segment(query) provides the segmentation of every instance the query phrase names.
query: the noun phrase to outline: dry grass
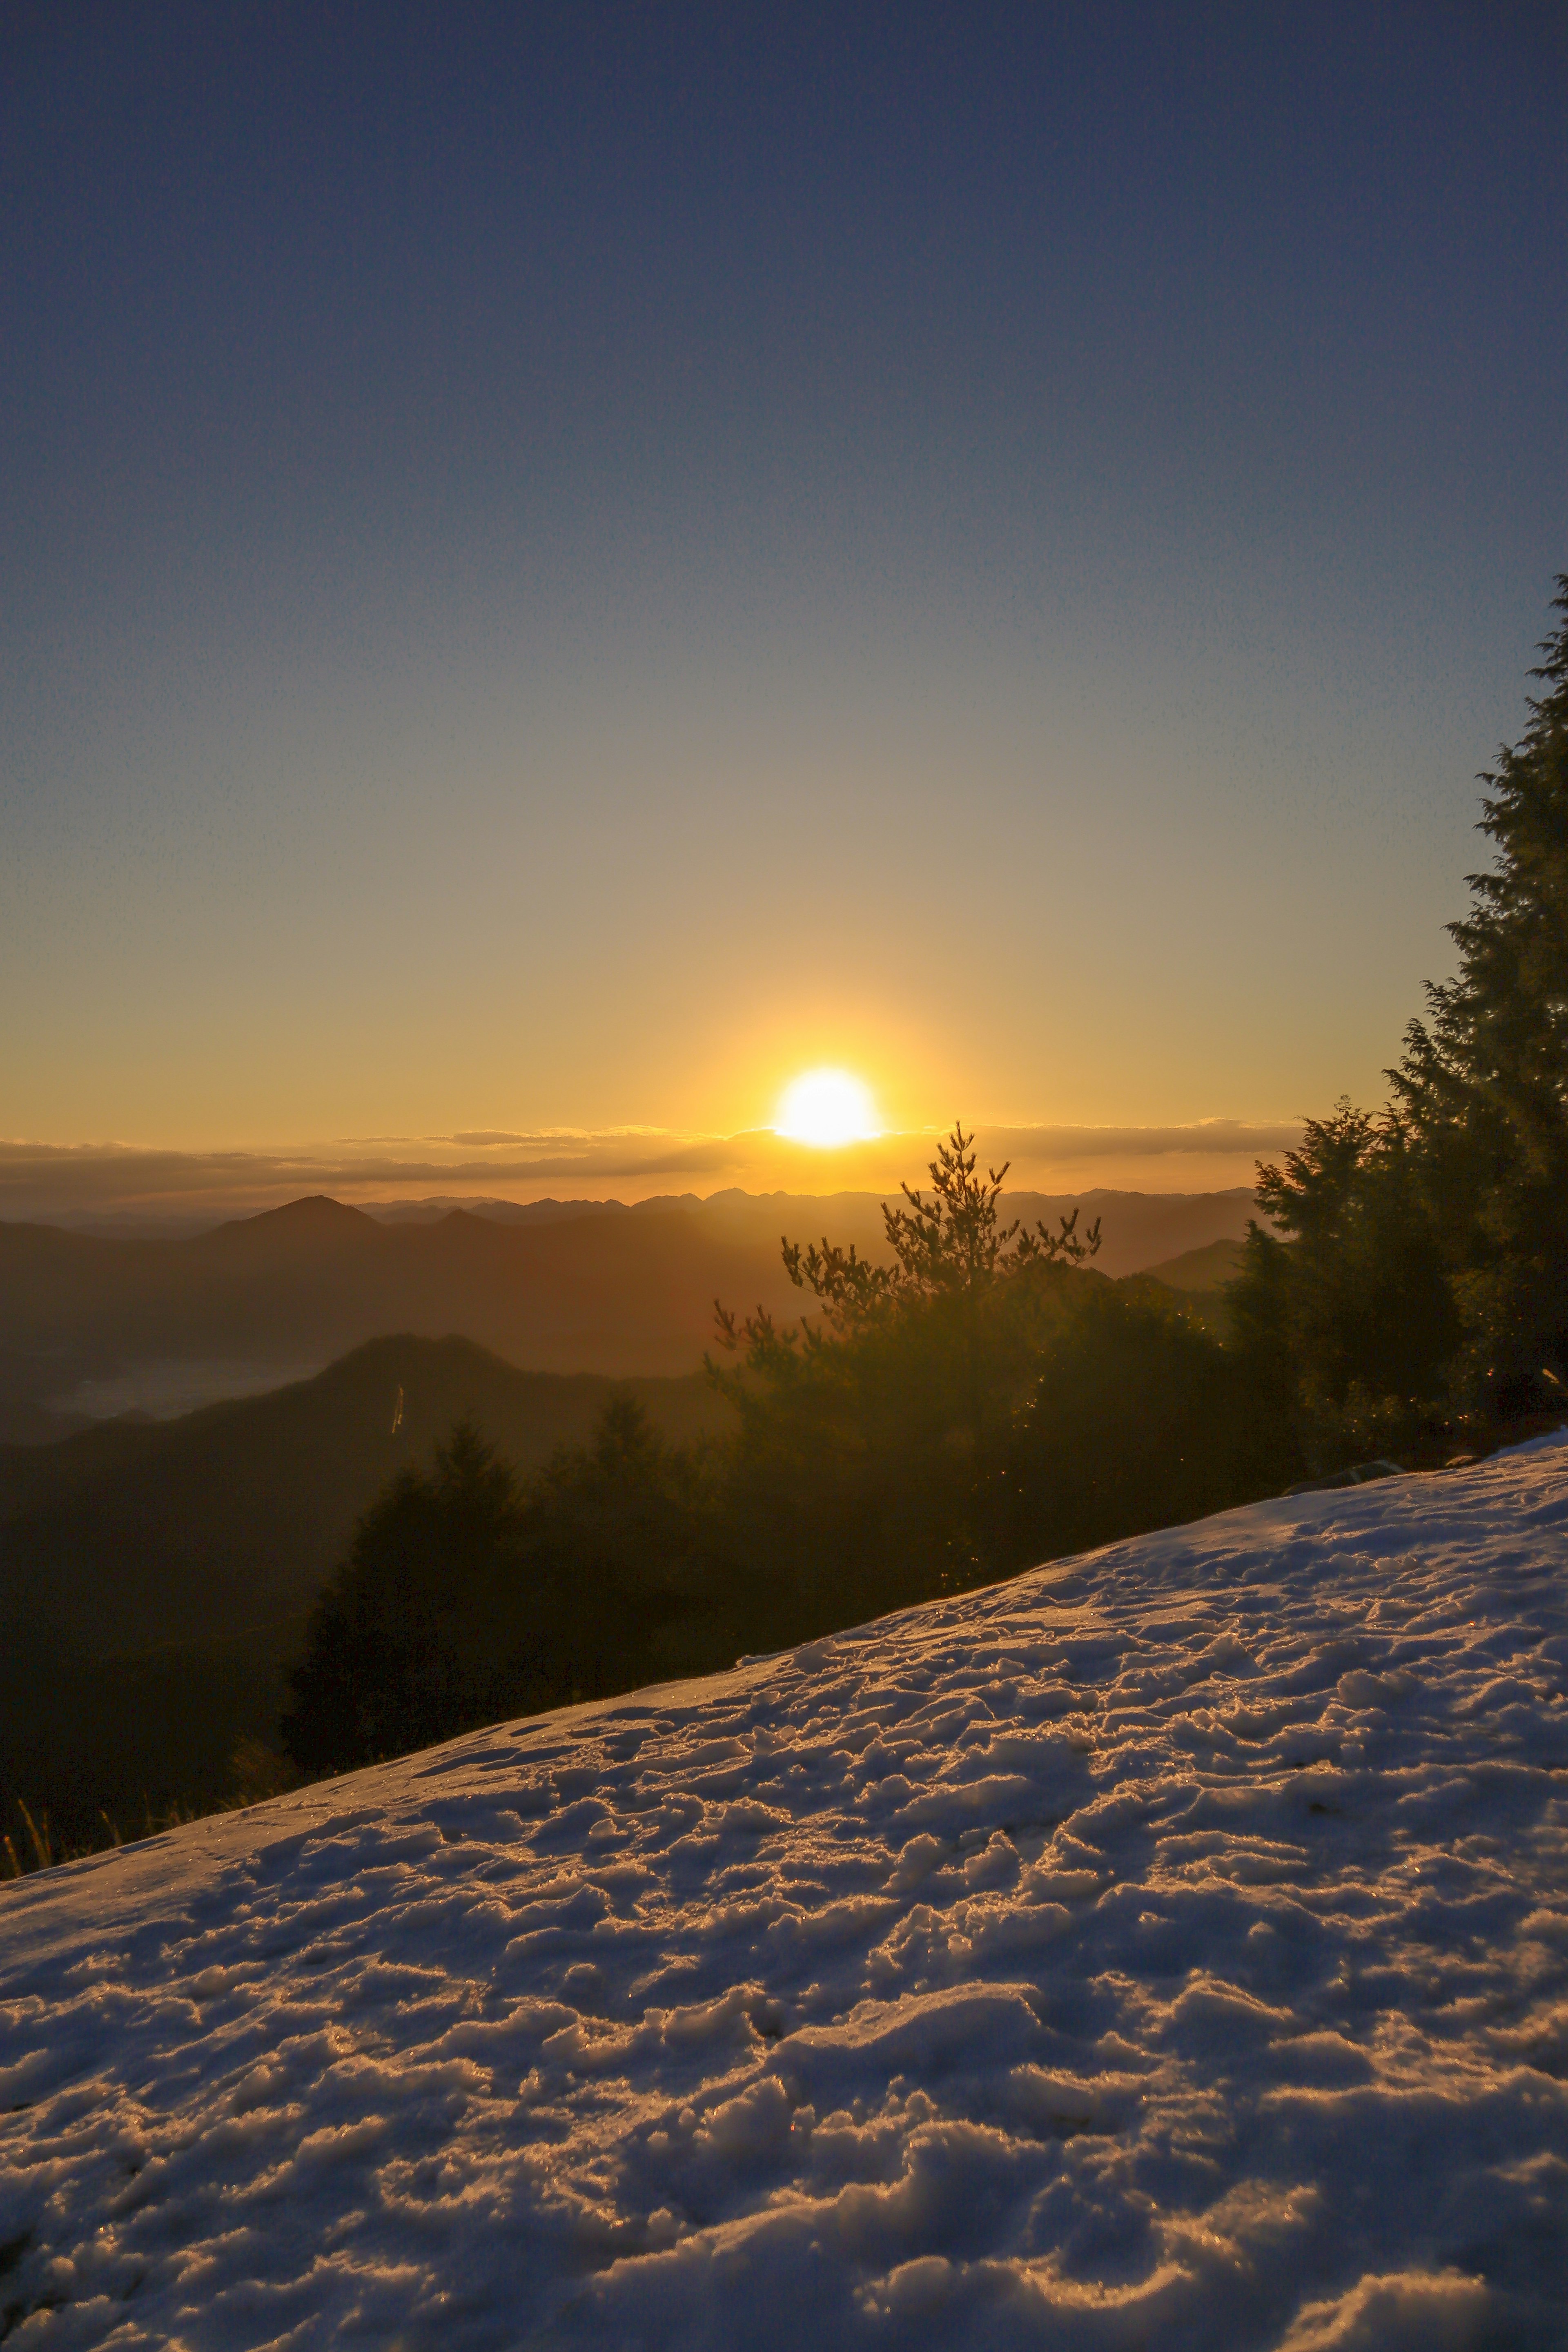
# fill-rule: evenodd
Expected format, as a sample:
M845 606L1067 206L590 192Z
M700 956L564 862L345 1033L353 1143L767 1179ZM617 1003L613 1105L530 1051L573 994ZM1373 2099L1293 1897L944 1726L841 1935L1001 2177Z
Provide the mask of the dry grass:
M57 1843L47 1807L35 1811L19 1796L11 1801L17 1820L14 1830L0 1835L0 1879L16 1879L153 1835L209 1815L240 1810L298 1784L299 1777L286 1759L248 1735L239 1741L231 1759L232 1787L222 1799L202 1802L176 1800L156 1808L143 1796L142 1824L125 1832L105 1810L97 1815L101 1833L67 1843Z

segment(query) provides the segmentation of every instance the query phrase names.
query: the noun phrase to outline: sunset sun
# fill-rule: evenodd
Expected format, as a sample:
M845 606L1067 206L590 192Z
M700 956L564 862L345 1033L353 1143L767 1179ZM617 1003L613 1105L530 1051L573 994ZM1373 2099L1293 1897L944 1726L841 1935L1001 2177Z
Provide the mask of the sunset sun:
M820 1068L802 1075L791 1083L782 1097L774 1127L778 1135L820 1147L836 1146L878 1134L879 1127L874 1107L867 1087L849 1074L835 1068Z

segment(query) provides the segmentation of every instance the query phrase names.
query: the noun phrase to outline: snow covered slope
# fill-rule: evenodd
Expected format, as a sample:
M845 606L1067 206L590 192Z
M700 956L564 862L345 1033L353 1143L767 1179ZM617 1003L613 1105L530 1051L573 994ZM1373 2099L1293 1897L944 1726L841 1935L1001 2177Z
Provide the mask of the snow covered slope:
M719 1677L503 1728L0 1891L0 2294L16 2345L715 2347L1562 2347L1568 2340L1568 1447L1553 1439L1467 1471L1289 1499L1120 1546Z

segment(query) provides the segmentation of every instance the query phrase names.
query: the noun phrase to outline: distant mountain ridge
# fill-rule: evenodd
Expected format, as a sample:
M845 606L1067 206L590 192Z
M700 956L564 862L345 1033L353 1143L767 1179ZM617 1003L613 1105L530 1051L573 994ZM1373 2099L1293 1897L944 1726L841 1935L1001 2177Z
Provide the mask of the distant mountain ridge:
M733 1190L700 1202L681 1195L625 1210L613 1203L494 1204L391 1222L320 1194L179 1239L104 1238L42 1224L0 1223L0 1438L46 1435L41 1409L140 1361L248 1360L289 1369L328 1362L378 1334L459 1335L535 1370L652 1377L693 1371L713 1335L713 1299L793 1318L804 1304L780 1264L780 1236L832 1237L877 1255L883 1242L879 1195L752 1195ZM1005 1213L1052 1224L1081 1201L1082 1223L1102 1218L1101 1270L1121 1275L1242 1232L1254 1203L1247 1192L1190 1195L1089 1192L1080 1196L1005 1195Z
M555 1223L583 1218L641 1216L679 1211L733 1227L736 1223L763 1227L782 1217L794 1231L813 1232L825 1218L837 1230L847 1223L859 1247L880 1241L883 1193L849 1192L834 1194L752 1193L731 1187L704 1197L694 1193L658 1195L629 1203L617 1200L546 1199L527 1202L447 1194L417 1201L362 1202L362 1211L385 1225L428 1224L456 1212L506 1224ZM1190 1231L1209 1231L1216 1217L1225 1220L1225 1230L1212 1237L1240 1240L1247 1218L1256 1213L1255 1195L1245 1187L1194 1194L1148 1193L1093 1188L1072 1193L1007 1192L1004 1197L1008 1217L1055 1219L1080 1205L1087 1223L1109 1210L1115 1231L1110 1240L1107 1270L1114 1274L1150 1269L1143 1252L1178 1235L1184 1249Z
M1147 1277L1161 1282L1165 1287L1184 1294L1201 1295L1216 1292L1238 1275L1244 1254L1239 1241L1223 1238L1142 1269Z
M359 1210L318 1196L181 1240L105 1240L38 1225L0 1224L0 1381L9 1402L34 1405L137 1360L215 1358L326 1363L369 1339L399 1329L436 1339L455 1333L538 1370L651 1376L695 1370L711 1333L714 1295L784 1307L792 1297L773 1244L736 1243L680 1213L636 1218L579 1218L518 1227L454 1211L432 1224L388 1227Z

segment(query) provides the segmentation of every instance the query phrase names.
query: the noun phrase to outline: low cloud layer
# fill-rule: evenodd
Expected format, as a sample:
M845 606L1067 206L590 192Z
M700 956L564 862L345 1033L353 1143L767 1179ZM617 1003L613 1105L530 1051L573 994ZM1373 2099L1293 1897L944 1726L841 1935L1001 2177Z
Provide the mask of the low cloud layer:
M725 1189L814 1193L895 1190L901 1180L921 1181L939 1139L931 1132L891 1134L829 1151L795 1143L764 1129L721 1139L643 1130L597 1134L470 1130L442 1138L354 1139L268 1151L184 1152L117 1144L68 1146L21 1141L0 1142L0 1218L70 1223L137 1224L213 1223L318 1192L361 1204L437 1197L530 1201L551 1195L637 1200L659 1193ZM1158 1127L982 1126L977 1145L988 1166L1012 1162L1012 1181L1035 1187L1190 1192L1251 1184L1257 1160L1274 1158L1298 1141L1299 1122L1225 1120Z

